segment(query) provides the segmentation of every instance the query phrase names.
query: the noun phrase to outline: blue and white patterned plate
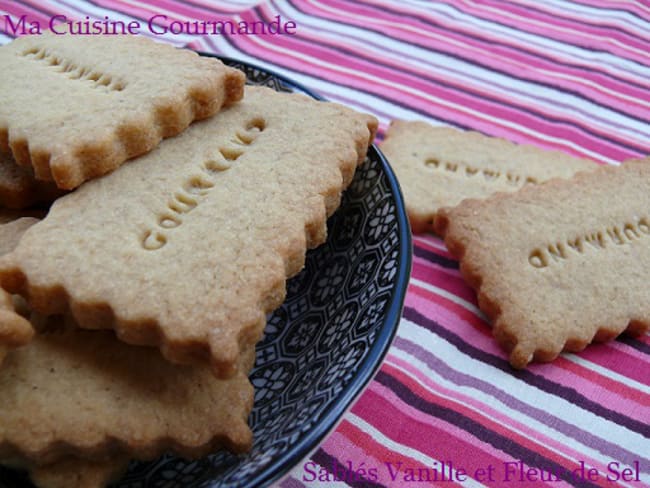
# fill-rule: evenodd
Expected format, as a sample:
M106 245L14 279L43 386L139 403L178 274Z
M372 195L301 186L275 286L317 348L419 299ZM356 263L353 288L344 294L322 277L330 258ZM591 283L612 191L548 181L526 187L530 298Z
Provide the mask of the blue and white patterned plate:
M351 185L344 194L341 207L328 221L328 239L325 244L307 254L305 270L288 282L286 302L269 317L264 339L258 344L256 363L250 377L255 387L255 404L250 419L255 440L251 453L240 457L221 452L191 463L168 455L151 463L132 463L127 473L113 488L208 488L242 486L257 487L271 483L289 470L318 445L368 383L379 366L397 329L408 282L411 258L410 234L401 194L396 179L381 153L374 146L369 149L365 163L359 168ZM243 62L222 58L226 63L245 71L250 84L269 86L279 91L298 92L319 98L304 88L279 75ZM24 474L0 468L0 488L20 488L31 486Z

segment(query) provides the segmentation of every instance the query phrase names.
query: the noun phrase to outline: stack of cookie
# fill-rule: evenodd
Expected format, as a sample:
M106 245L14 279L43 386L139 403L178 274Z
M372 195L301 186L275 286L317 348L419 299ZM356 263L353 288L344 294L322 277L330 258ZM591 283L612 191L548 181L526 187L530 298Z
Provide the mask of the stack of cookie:
M478 133L430 126L425 122L397 122L392 124L381 147L394 167L403 189L410 221L415 231L432 230L443 236L450 253L460 259L461 274L478 293L478 306L492 320L494 336L508 353L512 367L523 368L532 361L552 361L562 350L579 351L591 342L611 339L623 332L640 335L650 327L650 311L644 277L650 270L650 159L626 162L619 167L598 166L594 162L482 135Z
M101 487L125 469L129 459L149 460L169 451L191 459L223 447L237 453L248 450L253 440L247 421L254 393L247 377L253 363L255 343L262 337L266 315L284 301L286 280L303 268L306 250L326 240L326 218L334 212L374 136L377 120L341 106L258 87L244 87L244 75L212 59L136 37L79 37L47 35L21 38L0 49L3 74L0 85L0 202L7 216L0 235L0 354L0 463L28 470L37 485L45 487ZM18 218L28 213L21 208L55 200L43 218Z

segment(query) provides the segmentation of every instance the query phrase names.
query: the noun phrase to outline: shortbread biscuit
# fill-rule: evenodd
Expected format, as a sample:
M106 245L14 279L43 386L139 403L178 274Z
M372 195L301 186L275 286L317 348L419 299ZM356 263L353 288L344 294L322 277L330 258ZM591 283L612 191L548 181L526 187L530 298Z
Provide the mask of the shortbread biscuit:
M128 159L151 150L163 138L178 134L194 120L211 116L222 107L242 98L245 77L242 72L225 66L215 58L201 57L190 51L155 42L141 36L92 36L58 35L49 32L38 36L23 36L0 48L0 64L3 73L0 79L0 152L8 153L10 149L19 165L32 166L37 179L55 181L59 188L73 189L84 181L111 171Z
M0 224L5 224L21 218L27 217L31 217L36 219L40 219L44 218L48 211L41 209L36 208L34 209L24 209L20 210L0 208ZM0 233L0 241L2 239Z
M37 488L103 488L111 482L116 481L127 469L129 462L128 457L120 456L113 456L110 460L100 461L89 461L73 457L69 457L55 463L43 466L27 465L18 467L27 470L32 481Z
M32 217L22 217L4 223L0 222L0 256L10 252L15 248L25 231L39 221L39 219Z
M33 329L28 321L16 312L16 305L10 295L0 288L0 366L8 350L17 347L27 344L31 339L33 335ZM0 256L12 250L18 242L25 231L39 220L27 217L18 219L4 224L0 224Z
M42 318L35 315L31 320L38 332L27 347L13 350L6 356L0 375L0 463L11 466L31 464L47 466L71 456L97 462L124 456L145 460L153 459L168 451L189 459L202 456L222 447L237 453L248 451L252 443L252 433L246 421L253 405L253 389L247 377L254 360L254 348L247 349L239 359L237 373L228 380L217 380L208 366L184 366L171 364L154 348L132 346L117 340L112 331L91 331L80 329L59 317Z
M634 334L644 333L650 324L650 294L646 285L650 263L650 159L626 162L620 167L602 167L590 172L581 172L569 180L555 179L544 184L528 186L515 193L500 193L483 200L469 199L455 208L440 210L435 229L443 235L450 252L460 259L461 272L470 285L478 291L479 306L492 321L494 336L510 355L510 363L517 368L525 367L530 361L552 361L562 350L579 351L591 342L612 339L624 331Z
M33 330L29 322L15 311L14 305L11 296L4 291L0 289L0 365L2 365L4 358L9 350L27 344L32 338L33 334Z
M18 166L11 156L0 153L0 207L12 209L22 209L42 204L49 204L64 193L58 187L52 182L36 180L31 169Z
M464 131L447 127L436 127L421 121L393 121L380 148L388 159L398 178L404 197L411 226L414 232L432 231L439 208L455 206L466 198L483 198L497 191L512 192L529 183L539 183L555 177L569 177L578 171L597 168L593 161L576 158L560 152L543 150L530 145L517 145L503 139L486 136L478 132Z
M341 190L349 184L357 165L363 161L378 121L334 103L319 102L301 95L277 93L267 88L250 87L243 101L210 119L193 125L173 140L165 141L155 150L55 201L47 217L24 236L16 250L0 260L0 279L5 288L26 297L34 309L46 315L64 313L69 309L82 328L114 328L121 339L132 344L158 346L170 361L181 363L210 360L219 376L226 377L232 372L241 344L253 344L261 338L267 314L284 301L286 279L303 268L306 249L320 245L326 238L326 219L340 203Z

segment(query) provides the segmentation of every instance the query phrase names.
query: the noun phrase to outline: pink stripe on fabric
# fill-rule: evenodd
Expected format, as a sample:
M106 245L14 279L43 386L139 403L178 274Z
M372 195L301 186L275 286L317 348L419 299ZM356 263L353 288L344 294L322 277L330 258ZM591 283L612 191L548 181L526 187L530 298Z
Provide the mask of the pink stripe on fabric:
M639 383L650 387L650 356L646 355L642 356L638 354L627 354L632 348L614 350L606 344L594 344L580 353L580 356L596 364L611 370L623 376L630 378ZM647 418L650 419L650 414Z
M649 417L647 407L648 395L628 387L577 364L559 359L551 363L532 365L527 368L532 372L555 382L575 389L586 397L634 419L642 421ZM507 355L492 337L488 327L481 328L471 325L472 314L465 309L446 299L429 292L418 290L407 297L407 305L416 309L420 313L463 338L465 342L478 349L505 359ZM458 316L449 312L453 308L459 311ZM419 298L424 293L427 298ZM416 298L411 299L415 294ZM595 377L598 381L594 382Z
M411 74L387 70L366 62L352 61L336 52L326 51L319 47L287 38L276 40L272 43L262 41L263 35L254 39L237 37L236 44L245 51L261 56L265 53L271 61L278 62L298 70L306 70L305 62L309 63L309 72L338 83L358 88L365 87L370 79L375 80L374 86L368 90L385 98L409 102L415 106L424 104L431 111L453 120L462 125L470 125L485 132L503 136L503 132L507 132L507 137L520 142L523 134L517 130L517 136L506 128L498 132L494 129L506 120L514 121L518 126L534 127L561 140L569 138L582 146L610 158L621 160L631 156L629 151L597 138L593 138L579 132L572 127L549 123L522 112L516 112L511 109L442 87L429 85ZM533 142L545 147L548 141L526 134L522 142ZM269 48L283 50L279 53L269 56ZM325 68L320 60L328 58L329 67ZM455 107L447 107L447 103L453 103ZM401 87L412 87L408 91ZM431 100L432 95L439 100ZM361 75L364 71L368 76Z
M571 2L560 5L556 5L550 2L541 2L533 0L517 0L516 5L524 9L529 8L535 9L547 18L550 26L557 19L564 19L564 21L574 23L576 29L580 30L585 25L602 30L603 33L611 32L625 34L625 41L633 41L637 39L650 40L645 31L636 26L622 20L611 15L611 13L604 10L598 9L587 12L578 13L576 2ZM503 3L494 4L501 8Z
M394 465L400 462L409 468L416 470L432 469L434 466L429 466L413 457L400 452L393 451L348 421L343 421L335 433L321 447L332 456L337 458L343 464L351 463L352 468L358 469L363 463L366 469L370 467L375 469L377 477L369 480L378 482L385 486L400 486L404 483L400 476L394 474L394 480L388 465L395 471ZM453 481L447 481L444 485L455 486L463 486ZM433 486L432 484L424 482L418 482L418 486ZM344 459L340 459L342 452L346 453ZM380 431L381 427L373 426ZM364 445L362 450L358 445Z
M558 383L578 389L583 395L604 405L616 405L616 410L638 420L644 421L650 418L650 394L646 393L619 381L608 377L585 366L573 362L563 357L560 357L554 361L556 368L544 368L544 376ZM617 361L616 355L609 355L609 364ZM608 364L605 369L611 369Z
M21 16L25 15L26 24L27 28L31 22L36 22L46 27L51 17L28 5L20 5L13 2L0 2L0 10L14 17L14 21L19 20ZM8 32L4 30L5 24L4 22L0 23L3 28L2 31L13 36L13 32ZM21 35L20 31L16 34Z
M505 35L501 32L492 32L496 24L487 24L489 26L477 27L463 19L451 19L437 11L421 12L412 11L418 14L413 25L424 25L430 32L435 32L437 27L449 29L455 34L466 36L468 40L475 38L482 42L504 45L505 49L513 49L525 52L534 59L542 60L549 58L553 61L568 61L577 67L590 68L611 73L616 76L627 73L628 76L639 76L620 67L606 66L591 59L584 59L574 54L550 51L546 45L537 45L534 38L526 42L522 42L512 36ZM365 15L372 16L377 19L385 10L374 9L369 5ZM344 3L349 0L337 0ZM386 15L392 14L386 11ZM335 2L326 2L330 4Z
M630 12L649 22L650 22L650 9L645 2L634 1L622 2L619 0L573 0L572 3L593 6L597 8L610 9L616 11Z
M591 50L601 50L609 52L622 58L633 60L641 64L648 64L649 58L642 53L649 49L650 45L639 38L614 29L607 29L581 21L577 22L563 17L550 15L533 9L523 7L514 3L495 2L487 0L479 4L463 1L450 4L475 17L499 23L503 23L516 29L559 41L563 43L587 48Z
M515 460L489 445L478 440L468 432L438 419L423 414L412 406L406 404L389 389L377 383L373 383L364 401L355 406L355 414L363 418L388 437L393 440L438 461L438 468L442 462L448 466L449 461L473 474L480 468L500 465L504 460L513 461ZM400 453L393 453L393 459L402 460L406 466L412 463L411 459ZM499 486L498 483L487 482L487 486ZM375 443L373 449L381 449L380 444ZM381 453L386 455L391 453Z
M643 362L650 362L649 355L642 352L631 346L621 342L622 341L613 341L602 345L602 346L612 349L612 354L616 354L621 351L628 355L638 359ZM643 336L637 337L634 339L642 343L644 338L650 337L650 332Z
M465 282L459 275L458 270L451 270L430 262L423 258L414 257L412 266L411 277L421 280L440 288L465 300L474 303L476 302L476 294Z
M405 444L441 461L454 461L457 466L462 466L471 473L491 465L500 468L504 462L513 462L518 460L482 440L467 431L440 419L433 418L410 405L406 404L391 390L377 383L373 383L367 400L360 408L360 416L370 418L374 410L371 405L378 405L376 411L381 412L381 417L392 420L382 424L382 432L393 439L401 439L401 443ZM458 414L480 422L485 427L496 433L508 436L517 445L533 451L561 465L570 461L527 438L478 416L473 412L459 407ZM454 409L455 405L448 402L429 391L421 390L397 369L387 367L386 369L408 389L427 401L445 408ZM528 486L553 486L546 483L533 481ZM491 486L503 486L503 480L498 477ZM437 442L429 442L432 438Z
M519 95L516 91L503 89L497 86L473 81L463 80L462 85L453 71L446 75L446 69L437 69L434 65L428 69L418 67L412 60L392 55L384 50L378 52L365 46L359 47L348 42L345 49L358 61L363 58L369 58L372 62L388 64L387 69L403 72L406 66L408 72L418 80L424 80L428 77L432 78L428 83L436 87L439 82L452 86L452 92L459 90L469 93L463 95L490 103L488 107L478 107L477 110L481 110L491 113L498 113L497 109L490 107L495 106L502 107L507 104L514 106L510 110L526 114L533 106L539 117L537 125L551 123L544 119L557 119L552 123L561 125L566 122L581 127L586 117L579 111L562 110L555 100L534 99L529 101L530 93ZM324 43L335 49L340 41L338 37L334 39L309 29L301 29L301 40L313 43ZM606 126L607 119L597 120L595 115L591 117L592 123L591 130L601 131L603 135L611 136L611 128ZM645 140L640 134L633 143L642 144ZM516 120L518 116L510 116L509 120ZM271 18L273 14L268 12L267 18ZM568 130L581 131L572 127ZM263 7L259 11L267 11ZM603 138L595 137L599 141ZM533 123L526 124L532 127Z
M648 90L632 86L627 81L643 84L644 80L638 76L621 70L614 70L620 81L606 73L612 69L599 64L592 65L576 59L571 59L569 66L559 66L555 61L566 61L558 54L554 54L555 59L547 59L543 56L549 55L548 50L537 52L527 44L528 52L518 51L512 40L494 36L481 30L471 31L466 25L449 26L441 19L431 15L427 16L432 25L427 25L407 17L396 17L377 9L358 8L356 13L363 12L361 17L350 16L348 12L355 12L355 8L349 8L349 3L336 2L328 2L329 7L337 7L336 15L330 13L330 9L311 12L333 20L341 19L362 28L377 28L381 31L396 38L432 49L477 60L503 72L518 77L523 73L535 80L560 87L576 90L608 106L631 111L641 116L648 113L649 109L638 110L634 107L628 107L628 102L619 95L624 94L642 100L649 100ZM315 2L295 2L305 7L311 7ZM444 31L437 27L438 24L448 27L449 31ZM590 86L586 80L596 83ZM586 71L583 67L595 70ZM612 91L607 93L604 88Z
M528 100L533 94L529 91L507 90L493 79L491 83L484 80L464 78L461 85L457 72L448 65L432 65L427 69L418 67L418 63L407 56L394 54L383 46L377 49L372 42L359 45L360 39L356 43L348 39L345 46L346 51L360 57L367 57L378 62L391 64L391 69L402 71L406 66L413 75L419 78L433 77L436 84L439 80L447 84L455 85L460 89L468 90L478 97L490 97L502 102L510 104L514 103L524 109L534 106L534 110L544 117L550 117L568 121L581 127L585 119L585 115L579 110L569 115L564 105L558 104L558 100L549 96L540 97L535 94L535 100ZM302 38L311 42L325 42L335 48L341 43L340 36L327 34L309 27L300 29ZM602 128L608 125L605 117L599 119L597 114L590 113L592 127L600 127L604 134L610 135L612 130L608 127ZM641 133L636 145L645 140ZM284 12L279 6L285 4L278 2L278 12ZM267 8L260 8L261 12L267 12ZM267 13L267 19L274 13Z
M394 355L389 355L387 363L415 376L427 387L421 391L437 392L441 395L450 397L460 405L456 410L466 413L472 410L476 410L489 417L497 425L502 425L508 430L520 433L516 434L529 441L525 446L536 451L536 445L547 447L551 450L561 453L560 458L566 458L569 463L571 459L577 459L597 468L601 471L606 471L606 465L574 449L573 447L556 440L557 435L554 433L550 435L544 434L529 424L524 424L494 408L490 404L475 399L472 393L464 393L444 387L436 383L427 375L407 361L402 360ZM458 388L463 387L458 384Z
M449 252L446 247L443 240L441 238L430 233L426 233L422 234L414 235L413 238L414 245L430 251L450 259L455 259Z

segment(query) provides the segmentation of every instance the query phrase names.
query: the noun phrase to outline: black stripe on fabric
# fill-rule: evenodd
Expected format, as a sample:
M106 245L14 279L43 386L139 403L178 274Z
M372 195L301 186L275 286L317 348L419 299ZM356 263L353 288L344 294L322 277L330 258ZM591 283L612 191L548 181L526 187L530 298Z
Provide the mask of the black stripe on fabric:
M436 334L455 346L462 352L511 375L526 383L554 396L558 396L578 407L611 422L618 424L645 437L650 439L650 424L641 422L604 407L600 404L585 397L574 389L557 383L526 370L514 370L506 360L481 350L465 342L462 338L410 307L404 307L403 316L410 321Z
M539 52L526 49L524 44L520 45L512 45L492 39L486 39L474 34L453 30L437 23L429 20L418 14L414 13L404 14L403 12L397 11L387 6L369 4L363 0L355 0L356 3L363 3L366 7L382 11L393 15L397 15L401 17L408 17L428 26L463 36L482 43L487 43L501 46L507 49L523 53L534 58L544 59L550 63L574 68L575 69L593 72L615 79L624 84L636 86L644 90L648 89L644 85L640 85L630 80L624 80L615 75L609 74L590 67L572 63L563 63L552 57ZM599 53L603 51L589 50L596 53ZM617 57L622 57L618 54Z
M650 22L650 18L646 19L635 12L631 10L627 10L622 8L614 8L608 7L604 10L618 12L630 14L638 19L646 22ZM593 5L594 4L582 2L578 0L572 0L573 3L588 7L595 8L600 8ZM627 3L621 3L620 6L625 6Z
M650 345L645 343L634 337L625 334L618 337L617 341L625 344L630 347L635 349L640 352L650 356Z
M198 10L202 10L219 15L231 16L236 15L240 11L234 12L224 10L220 10L216 8L212 5L207 6L190 0L174 0L174 2L188 6ZM204 20L202 19L196 18L196 20ZM248 9L241 9L242 11Z
M325 452L322 448L319 448L311 457L314 461L327 470L328 473L336 476L348 485L354 488L384 488L384 485L359 476L348 468L350 467L339 462L339 460ZM358 469L358 467L352 466L352 469ZM369 468L367 465L365 469ZM335 481L333 479L328 481Z
M109 11L109 13L113 13L120 14L132 19L141 21L146 23L149 19L147 18L136 16L130 13L125 13L112 8L108 8L92 0L88 0L85 2L97 8ZM30 8L39 12L46 16L50 16L61 14L61 11L49 10L38 7L29 1L19 0L13 0L14 3L19 4L26 8ZM76 15L86 16L87 14L91 19L102 18L89 14L83 13L83 4L75 5L69 9ZM36 5L41 5L40 3Z
M429 401L419 396L409 389L396 378L381 369L376 375L375 380L395 393L403 402L429 416L437 418L455 426L467 432L476 438L511 456L516 460L521 461L527 466L538 468L552 474L576 487L598 487L599 485L590 483L583 479L575 479L570 470L546 457L525 447L502 435L485 427L485 426L455 410Z
M517 73L498 70L487 64L481 62L479 58L470 58L451 51L443 51L426 45L420 42L411 42L416 45L426 50L440 54L471 64L475 65L492 72L501 74L506 77L541 86L556 90L559 89L565 93L570 94L582 100L585 100L599 107L607 109L643 123L647 121L633 114L627 114L614 107L605 106L582 93L573 89L556 85L529 77L522 76L521 72ZM642 90L647 91L647 87L634 82L630 80L621 80L616 76L608 73L604 73L593 68L584 67L563 63L553 59L546 59L552 64L568 67L580 70L592 72L601 76L610 78L629 86L634 86ZM346 22L342 19L337 19L338 23L352 27L364 29L394 40L397 42L405 42L402 40L392 36L383 31L372 28L366 25L361 27L350 22ZM315 19L321 18L315 15L304 13L294 1L288 0L292 4L294 8ZM522 51L513 46L504 45L509 49L517 51ZM442 30L449 32L455 32L440 26L435 26ZM484 43L489 42L494 44L494 42L480 39L474 39ZM460 35L471 38L472 36L458 33ZM533 54L527 53L532 57L540 57ZM432 26L436 25L429 22L424 22ZM397 15L402 16L404 15L388 12Z
M459 269L459 265L458 261L444 257L434 252L420 248L421 247L414 246L413 251L414 255L418 257L434 263L442 267L449 269Z
M438 79L418 73L406 72L411 76L416 77L438 87L443 87L449 90L467 95L476 99L485 101L499 107L506 107L517 112L528 114L532 117L546 122L555 127L572 127L581 133L602 141L606 141L619 148L624 148L642 154L647 153L647 148L633 145L626 141L611 138L610 134L606 132L596 132L593 128L579 124L574 121L562 118L552 117L526 107L525 105L516 105L506 99L502 100L487 93L483 93ZM297 37L295 41L310 45L314 45L335 51L353 58L360 58L371 64L378 65L393 71L400 71L400 67L368 57L362 52L355 52L347 48L320 41L309 40ZM624 113L612 107L606 107L590 99L591 104L613 111L634 120L642 122L648 122L631 114ZM269 21L259 6L252 9L260 20ZM294 2L289 0L296 10L302 11ZM568 93L564 88L560 88L563 92ZM303 12L304 15L310 16L312 15ZM472 64L480 64L472 61ZM557 90L558 86L553 88ZM530 82L537 84L542 83Z
M455 10L455 12L462 14L487 22L526 34L537 36L542 36L532 31L524 30L519 26L484 17L479 14L472 14L458 8L454 5L447 3L444 4ZM591 47L587 44L578 44L574 42L570 43L566 41L557 39L553 37L546 37L549 39L582 49L597 54L609 54L643 66L647 65L636 60L625 57L617 53L614 53L605 49L596 49ZM506 3L530 10L534 10L534 9L515 3L502 0L498 0L502 3ZM445 14L446 18L452 21L456 20ZM443 15L439 11L435 14ZM380 6L377 7L383 10L385 9ZM546 12L545 15L552 16ZM588 43L588 39L583 42ZM563 18L565 20L571 20L569 19Z
M586 17L590 22L586 23L566 15L559 18L571 22L585 24L600 30L611 30L625 35L631 38L637 38L636 34L626 30L620 26L608 23L603 18L603 23L595 23L591 20L601 21L592 17ZM499 0L500 3L506 3L526 10L540 13L549 17L558 18L549 12L532 5L522 5L510 0ZM606 51L616 57L620 57L620 55ZM574 0L571 1L574 3L579 3Z
M222 40L228 44L232 49L246 54L256 59L287 69L292 72L330 83L334 85L348 88L357 92L380 98L394 105L426 117L432 118L443 124L465 130L473 130L472 126L460 123L458 121L446 118L438 114L423 109L421 105L413 105L405 103L399 100L387 98L383 95L353 85L348 83L336 82L332 82L312 72L294 67L287 67L276 62L272 62L248 51L247 49L238 45L236 41L237 36L223 36Z

